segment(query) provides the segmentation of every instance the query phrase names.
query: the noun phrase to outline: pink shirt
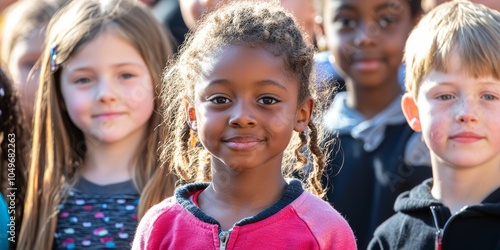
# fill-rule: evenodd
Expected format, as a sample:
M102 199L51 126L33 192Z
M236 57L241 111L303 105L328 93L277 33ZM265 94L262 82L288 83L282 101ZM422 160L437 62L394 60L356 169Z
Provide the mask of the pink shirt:
M167 199L150 209L140 223L136 233L132 249L339 249L343 250L356 249L356 245L353 233L345 219L327 203L312 194L303 191L300 182L296 180L292 180L283 197L272 207L251 218L247 218L239 222L230 230L228 240L224 241L223 233L227 236L226 232L221 232L217 221L205 214L189 200L189 196L201 188L205 188L208 184L197 183L184 186L178 189L175 196Z

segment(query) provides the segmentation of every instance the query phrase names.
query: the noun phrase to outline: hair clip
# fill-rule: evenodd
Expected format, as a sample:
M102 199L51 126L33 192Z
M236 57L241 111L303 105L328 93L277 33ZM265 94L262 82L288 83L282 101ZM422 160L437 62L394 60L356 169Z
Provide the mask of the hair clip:
M51 72L55 72L58 68L59 65L56 63L57 55L56 51L57 47L58 46L54 45L52 47L50 61L50 66Z
M3 97L5 96L5 92L3 87L0 87L0 96ZM2 115L2 111L0 108L0 117Z

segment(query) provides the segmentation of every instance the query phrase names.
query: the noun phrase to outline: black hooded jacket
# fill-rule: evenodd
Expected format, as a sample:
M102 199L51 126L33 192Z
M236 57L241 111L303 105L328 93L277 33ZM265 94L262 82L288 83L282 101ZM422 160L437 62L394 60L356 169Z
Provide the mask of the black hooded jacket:
M437 249L447 250L452 249L475 249L500 250L500 187L494 191L479 204L464 207L461 211L451 216L450 210L439 201L431 196L432 179L428 179L408 192L402 193L398 198L394 206L397 213L377 228L371 241L368 249L409 249L413 250L426 249L432 250ZM437 248L440 242L441 248Z

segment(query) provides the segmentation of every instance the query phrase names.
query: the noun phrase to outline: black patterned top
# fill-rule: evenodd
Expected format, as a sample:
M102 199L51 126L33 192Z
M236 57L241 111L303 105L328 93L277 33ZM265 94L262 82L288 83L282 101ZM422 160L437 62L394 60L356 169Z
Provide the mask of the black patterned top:
M137 207L139 200L139 194L134 187L132 180L119 183L102 186L93 183L81 178L70 192L65 202L59 205L59 212L54 244L54 249L80 249L84 248L91 249L113 248L120 249L130 249L131 245L137 225Z

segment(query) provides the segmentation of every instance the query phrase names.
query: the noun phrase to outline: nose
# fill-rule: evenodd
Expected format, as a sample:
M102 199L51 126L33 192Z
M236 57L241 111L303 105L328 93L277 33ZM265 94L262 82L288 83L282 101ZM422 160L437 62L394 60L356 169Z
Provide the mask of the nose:
M109 79L102 79L98 82L97 89L96 98L99 103L103 103L103 104L115 102L117 99L117 95L114 88L114 82Z
M458 107L458 111L456 117L456 122L461 123L473 123L478 121L478 118L476 110L477 110L476 104L471 98L467 98L462 101L460 106Z
M230 115L229 125L232 127L238 128L251 127L256 125L256 119L254 115L253 108L251 104L245 103L243 101L239 101L234 104L230 111L231 111L231 117Z
M358 47L366 47L373 46L375 43L379 32L378 27L375 23L369 22L363 22L356 28L354 40L354 45Z

